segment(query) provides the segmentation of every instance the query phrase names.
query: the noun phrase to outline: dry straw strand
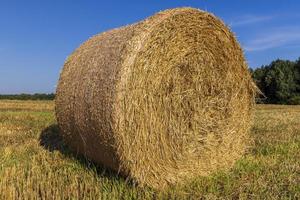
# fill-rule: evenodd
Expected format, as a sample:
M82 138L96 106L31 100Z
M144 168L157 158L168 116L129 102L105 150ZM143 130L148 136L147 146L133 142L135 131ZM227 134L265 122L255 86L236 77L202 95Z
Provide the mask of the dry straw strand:
M163 188L169 185L183 183L192 177L202 175L208 175L217 170L230 168L243 154L249 143L249 129L256 90L250 75L241 49L233 34L223 22L211 14L194 8L178 8L163 11L135 24L111 30L94 36L80 46L66 61L59 80L56 98L56 114L59 126L65 141L73 150L99 163L103 164L136 181L141 185L146 185L156 188Z

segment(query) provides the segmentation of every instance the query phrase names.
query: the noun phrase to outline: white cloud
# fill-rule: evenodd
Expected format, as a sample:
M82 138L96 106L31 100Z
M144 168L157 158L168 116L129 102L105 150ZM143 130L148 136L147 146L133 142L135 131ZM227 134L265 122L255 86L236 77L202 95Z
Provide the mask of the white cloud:
M235 27L247 25L257 23L268 21L274 19L275 16L262 16L248 15L244 15L246 16L242 16L237 20L233 21L229 24L231 27Z
M295 44L296 42L300 43L300 27L280 27L282 28L278 28L271 30L270 30L259 35L255 38L245 43L244 48L247 51L259 51L273 48L280 47L288 45Z

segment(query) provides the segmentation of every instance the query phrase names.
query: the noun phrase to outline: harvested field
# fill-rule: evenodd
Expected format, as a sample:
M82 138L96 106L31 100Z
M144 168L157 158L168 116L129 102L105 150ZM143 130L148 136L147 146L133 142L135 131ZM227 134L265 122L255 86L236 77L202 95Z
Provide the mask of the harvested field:
M83 199L195 199L201 198L214 199L300 199L300 106L290 106L262 105L256 106L254 124L251 129L250 135L254 138L254 145L234 166L229 172L219 171L207 177L195 177L188 183L182 186L174 186L163 192L148 188L142 189L125 180L109 170L95 164L71 153L62 140L55 121L53 106L53 101L0 101L0 199L14 199L18 198L29 199L41 198L70 199L78 198ZM32 106L36 109L27 109Z

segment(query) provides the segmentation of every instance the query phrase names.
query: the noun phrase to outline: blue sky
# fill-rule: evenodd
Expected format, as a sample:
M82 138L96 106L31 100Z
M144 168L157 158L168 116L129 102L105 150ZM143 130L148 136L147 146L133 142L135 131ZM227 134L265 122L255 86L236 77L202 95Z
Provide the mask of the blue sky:
M255 68L278 58L295 60L300 57L300 1L296 0L200 0L171 0L167 1L117 0L96 1L86 0L21 0L17 1L11 0L0 0L0 94L47 92L54 92L61 68L68 55L83 42L93 35L106 30L139 21L159 11L169 8L188 6L199 8L213 13L230 26L244 49L249 66Z

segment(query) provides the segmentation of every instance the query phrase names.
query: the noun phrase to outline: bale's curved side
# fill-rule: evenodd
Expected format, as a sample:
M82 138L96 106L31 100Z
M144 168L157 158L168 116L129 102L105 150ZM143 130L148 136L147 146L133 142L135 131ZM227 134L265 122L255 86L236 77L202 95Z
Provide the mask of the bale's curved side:
M79 47L67 60L62 71L56 93L56 114L59 126L61 130L65 140L72 149L94 160L102 163L116 170L119 168L119 160L116 153L114 137L112 130L112 114L115 91L115 87L121 65L121 59L122 51L127 41L131 39L133 32L133 27L129 27L117 29L100 34L93 37Z
M101 163L132 177L140 183L156 187L162 187L180 182L196 175L206 175L219 169L228 169L243 153L249 140L248 132L255 91L241 48L230 31L219 19L208 13L193 8L181 8L164 11L136 24L106 32L93 37L74 52L66 62L58 85L56 101L56 109L58 122L67 143L74 149L95 161Z

